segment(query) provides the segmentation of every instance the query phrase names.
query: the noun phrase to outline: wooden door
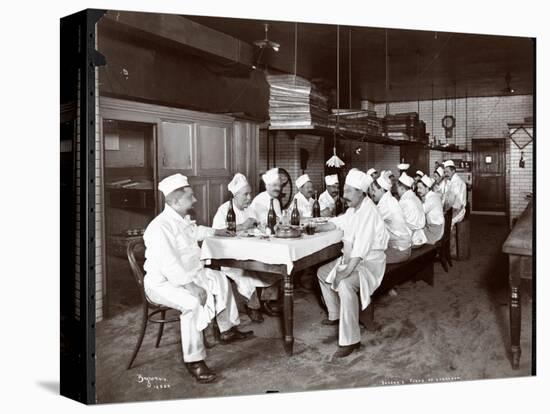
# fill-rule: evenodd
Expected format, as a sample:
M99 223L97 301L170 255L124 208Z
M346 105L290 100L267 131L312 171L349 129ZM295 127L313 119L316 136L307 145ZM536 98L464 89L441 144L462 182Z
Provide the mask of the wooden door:
M505 143L503 139L472 140L473 156L473 190L472 197L474 211L482 211L505 212Z

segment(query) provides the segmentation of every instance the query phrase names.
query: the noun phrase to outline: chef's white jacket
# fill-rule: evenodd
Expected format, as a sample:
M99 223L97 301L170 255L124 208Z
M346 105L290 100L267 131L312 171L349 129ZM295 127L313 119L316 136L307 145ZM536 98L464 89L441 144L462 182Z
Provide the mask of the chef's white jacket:
M370 296L380 284L384 275L386 263L386 256L384 252L388 246L389 236L385 224L376 207L369 197L365 197L359 208L348 208L345 213L337 217L333 217L329 221L343 231L343 257L341 262L345 264L352 258L362 258L355 270L359 273L361 305L364 310L370 302ZM332 284L337 266L336 265L327 277L326 281Z
M227 223L226 221L227 213L229 209L230 201L227 201L221 205L220 205L213 219L213 223L212 227L215 229L223 229L227 228ZM248 208L240 210L233 202L233 209L235 213L236 221L237 225L243 224L248 218L253 218Z
M423 207L426 217L426 226L425 233L428 239L428 243L434 244L443 237L444 229L444 216L443 207L440 194L434 192L430 190L424 197L423 203Z
M412 232L412 241L413 245L418 246L426 243L427 239L423 229L426 224L426 220L422 202L412 190L408 190L400 197L399 204L404 214L406 222Z
M412 232L408 226L403 212L398 202L388 190L381 198L377 205L378 211L384 221L389 234L389 239L388 248L396 249L400 251L404 251L410 248L412 243Z
M271 196L265 191L256 196L253 200L248 208L251 216L264 225L267 223L267 216L270 208L270 204ZM278 199L273 199L273 204L275 213L279 219L282 215L280 203Z
M214 229L198 225L187 216L184 218L167 204L164 209L147 227L143 237L146 249L144 268L145 272L144 283L144 288L147 295L152 301L163 304L169 302L183 313L195 308L197 299L190 295L183 295L182 290L185 285L192 282L204 288L207 293L206 303L197 310L196 327L200 332L214 316L225 309L225 303L221 301L214 301L214 296L227 297L227 283L221 283L220 276L226 277L219 272L205 267L200 258L201 250L197 243L214 234Z
M331 195L329 194L327 190L325 190L319 197L320 210L322 211L328 208L334 215L335 207L335 201Z
M301 192L295 193L295 195L291 204L290 208L291 212L294 208L294 200L297 200L298 210L300 214L300 217L308 218L312 217L312 210L314 202L314 198L307 199Z
M463 180L455 173L450 180L446 189L444 199L444 206L447 208L453 208L453 213L452 224L462 221L465 215L467 199L467 187Z

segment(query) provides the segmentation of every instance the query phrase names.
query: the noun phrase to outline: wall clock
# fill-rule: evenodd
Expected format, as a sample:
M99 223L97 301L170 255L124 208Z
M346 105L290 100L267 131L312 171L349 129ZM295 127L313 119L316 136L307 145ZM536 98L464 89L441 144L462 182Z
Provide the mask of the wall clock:
M453 134L453 130L456 125L456 121L453 115L445 115L442 119L442 125L445 130L445 137L447 138L451 138Z

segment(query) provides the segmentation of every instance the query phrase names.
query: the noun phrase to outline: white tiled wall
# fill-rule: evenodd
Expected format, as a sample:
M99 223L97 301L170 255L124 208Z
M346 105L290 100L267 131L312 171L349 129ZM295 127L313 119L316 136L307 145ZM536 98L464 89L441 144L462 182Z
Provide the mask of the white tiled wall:
M269 149L270 155L270 168L278 167L287 170L293 182L293 195L298 190L295 186L296 179L303 173L300 167L300 148L306 149L309 153L309 159L307 164L307 168L304 172L308 174L315 188L319 193L324 191L324 137L305 135L298 135L294 138L290 138L285 132L270 132L270 145ZM267 168L267 135L265 130L261 130L259 145L260 148L258 173L261 175ZM275 139L276 149L276 165L273 165L273 143Z

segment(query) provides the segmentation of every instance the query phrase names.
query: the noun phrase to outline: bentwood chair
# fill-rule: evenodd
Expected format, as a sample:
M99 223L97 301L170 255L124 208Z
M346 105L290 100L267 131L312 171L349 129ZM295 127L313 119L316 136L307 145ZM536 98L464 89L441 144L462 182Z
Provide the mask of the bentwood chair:
M159 329L157 335L155 347L159 347L163 332L165 323L179 322L179 315L167 319L166 316L167 311L173 310L172 308L156 304L148 299L144 289L144 275L143 268L145 247L142 239L136 239L129 242L127 248L127 256L134 278L139 290L142 301L142 316L140 332L137 343L130 360L127 369L130 369L137 356L143 341L145 335L148 322L159 324ZM155 316L160 314L160 318Z

